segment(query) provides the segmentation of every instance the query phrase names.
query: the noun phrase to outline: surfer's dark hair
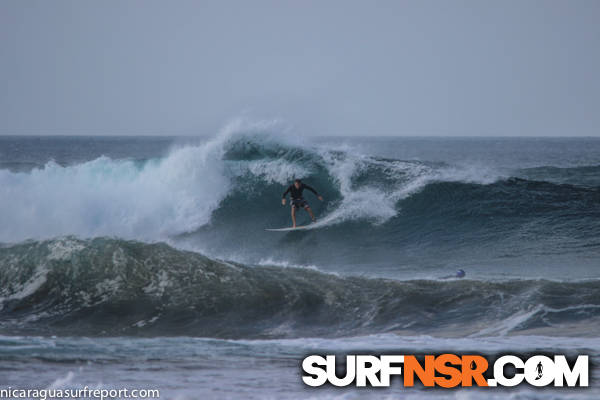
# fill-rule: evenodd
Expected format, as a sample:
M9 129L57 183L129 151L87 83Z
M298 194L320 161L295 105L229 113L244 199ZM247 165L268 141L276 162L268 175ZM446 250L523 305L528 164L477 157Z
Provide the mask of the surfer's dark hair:
M293 181L296 183L297 181L297 183L301 183L301 179L297 178Z

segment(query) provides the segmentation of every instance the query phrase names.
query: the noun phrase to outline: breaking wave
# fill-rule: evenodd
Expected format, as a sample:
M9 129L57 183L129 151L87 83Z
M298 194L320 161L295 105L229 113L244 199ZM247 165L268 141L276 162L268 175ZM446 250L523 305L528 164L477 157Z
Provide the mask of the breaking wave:
M415 280L405 281L336 276L309 269L265 266L249 266L212 259L197 253L178 250L161 243L150 244L107 238L87 240L66 237L43 241L34 241L0 247L0 333L88 335L181 335L226 338L253 338L315 336L346 336L379 332L396 332L400 334L428 334L446 336L476 336L539 333L552 334L559 326L561 333L582 336L595 335L589 326L597 326L600 316L600 288L597 281L561 282L542 280L513 280L500 282Z
M511 176L473 167L458 167L439 163L381 158L323 145L308 145L286 136L269 124L247 125L239 122L228 127L216 137L196 145L189 144L172 150L166 157L133 161L102 157L86 162L64 166L50 162L42 167L19 172L12 169L0 169L0 241L13 243L28 239L42 239L65 235L84 237L110 236L147 241L185 242L187 247L223 257L231 257L231 243L236 242L247 253L270 255L264 249L274 247L274 235L267 239L255 235L264 228L289 225L289 209L280 206L279 201L283 189L294 178L303 178L323 194L326 201L320 204L309 192L307 197L320 219L314 230L321 230L320 243L338 240L365 241L369 248L409 242L438 241L461 237L491 242L508 235L536 234L542 231L556 232L563 237L585 238L578 246L599 247L592 239L600 234L598 224L589 224L600 216L600 188L593 179L599 167L557 168L543 167L517 171ZM486 226L485 236L477 230Z

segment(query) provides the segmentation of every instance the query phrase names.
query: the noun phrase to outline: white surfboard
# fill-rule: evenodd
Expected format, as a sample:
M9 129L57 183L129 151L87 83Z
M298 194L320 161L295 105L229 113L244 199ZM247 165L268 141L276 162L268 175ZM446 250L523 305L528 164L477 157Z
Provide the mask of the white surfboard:
M268 228L264 229L267 231L278 232L292 231L297 230L302 230L310 227L308 226L310 225L305 225L303 226L298 226L295 228L291 227L283 228Z
M328 226L333 219L330 215L329 217L321 218L316 222L310 223L306 225L297 226L296 228L289 227L281 228L269 228L265 229L266 231L279 232L284 232L298 230L310 230L324 227Z

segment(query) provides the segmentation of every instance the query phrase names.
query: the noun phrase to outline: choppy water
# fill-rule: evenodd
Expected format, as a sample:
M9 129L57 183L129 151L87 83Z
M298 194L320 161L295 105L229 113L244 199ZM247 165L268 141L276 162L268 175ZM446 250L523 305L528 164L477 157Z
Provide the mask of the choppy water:
M304 389L300 379L300 360L308 353L466 351L494 354L509 351L598 355L600 319L600 139L335 138L299 139L267 126L229 128L213 138L154 138L0 137L0 345L0 386L123 386L160 387L167 398L219 398L380 397L386 395L416 397L505 398L506 392L482 393L476 390L437 391L394 389L384 392ZM281 193L294 177L300 177L325 196L323 203L306 194L320 221L308 230L285 233L264 232L263 228L289 225L289 208L280 206ZM592 373L592 389L577 391L529 390L525 387L507 392L515 398L598 398ZM467 271L464 279L445 279L458 269Z

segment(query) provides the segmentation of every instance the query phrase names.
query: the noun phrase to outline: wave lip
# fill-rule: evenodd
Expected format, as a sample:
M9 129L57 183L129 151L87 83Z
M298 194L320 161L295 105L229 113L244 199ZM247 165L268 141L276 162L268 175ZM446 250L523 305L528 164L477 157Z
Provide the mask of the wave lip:
M0 334L25 333L71 335L140 335L151 336L180 335L225 338L277 338L309 336L344 336L388 332L410 335L429 334L444 336L531 334L571 333L575 336L588 336L600 326L600 290L596 281L562 282L531 280L497 282L465 281L400 281L337 276L302 268L253 267L211 259L200 254L177 250L165 244L151 244L107 238L88 240L66 237L47 241L29 242L0 248Z
M586 165L588 166L568 167L545 166L522 169L518 172L520 177L531 180L546 181L561 184L568 184L589 187L600 187L600 165Z

